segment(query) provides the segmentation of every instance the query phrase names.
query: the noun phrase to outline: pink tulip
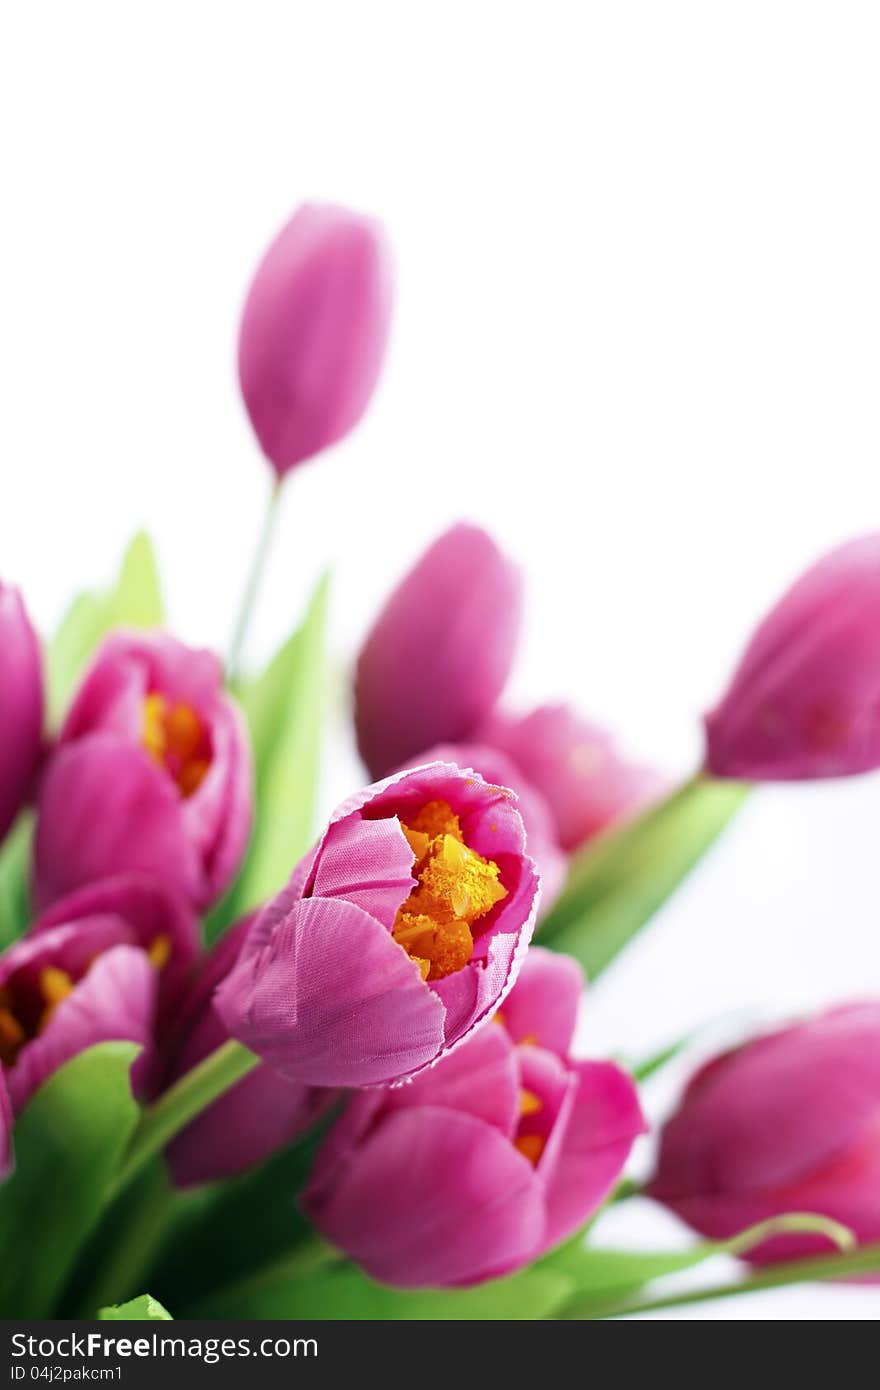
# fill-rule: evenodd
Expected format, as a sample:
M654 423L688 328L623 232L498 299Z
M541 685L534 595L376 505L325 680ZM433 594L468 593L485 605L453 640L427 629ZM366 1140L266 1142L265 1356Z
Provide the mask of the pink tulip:
M614 1063L574 1061L568 1054L583 980L577 965L567 958L533 947L496 1023L483 1028L459 1050L403 1087L363 1092L355 1096L321 1148L304 1200L306 1212L322 1234L381 1282L404 1287L465 1285L505 1274L532 1261L583 1225L596 1211L616 1181L644 1122L633 1082Z
M521 771L506 754L493 747L477 743L440 744L407 765L412 767L435 761L455 764L463 770L473 769L487 782L509 788L516 793L518 810L522 818L526 834L526 851L535 863L541 880L541 899L544 910L550 906L561 888L567 872L567 856L558 844L555 825L549 808L543 796L533 788Z
M507 679L516 649L522 613L521 575L482 529L459 523L436 540L391 595L363 646L356 669L355 718L360 753L372 776L381 777L439 743L467 741L490 712Z
M145 1050L135 1064L137 1089L152 1065L151 1046L156 1014L158 972L145 951L127 942L126 933L112 918L97 917L68 926L56 927L21 939L0 956L0 1053L13 1110L17 1115L40 1085L66 1061L97 1042L123 1039L141 1044Z
M133 1078L139 1092L149 1089L156 1062L153 1046L153 1031L177 1004L183 979L197 952L198 923L185 903L176 901L162 886L131 874L95 884L57 903L24 937L0 955L0 1056L13 1109L17 1114L46 1078L77 1053L100 1041L127 1040L141 1044L144 1050L135 1064Z
M380 374L390 325L393 289L391 255L380 224L339 207L327 205L303 205L267 250L250 287L241 320L238 363L241 389L251 422L263 451L279 477L348 434L364 414Z
M261 913L247 939L240 960L215 994L216 1006L230 1033L292 1081L315 1086L361 1086L393 1082L435 1062L491 1015L513 983L532 931L538 898L538 874L524 852L524 829L512 793L449 765L438 763L391 777L341 804L314 850L299 864L287 888Z
M788 591L756 629L722 702L707 718L707 768L716 776L758 781L807 779L851 775L880 767L880 533L844 544L818 561Z
M334 1093L293 1083L264 1063L245 1077L203 1112L173 1140L165 1154L174 1185L184 1187L236 1176L256 1165L309 1129L332 1100ZM254 920L251 915L223 934L191 984L177 1030L165 1084L170 1085L226 1041L230 1035L213 1003L214 991L235 965Z
M237 709L223 691L221 668L211 653L190 649L163 632L118 633L106 638L73 703L44 776L39 797L35 855L35 894L39 908L94 880L128 871L150 874L203 909L216 899L229 883L238 866L249 834L252 809L252 772L247 734Z
M43 716L43 682L39 646L18 591L0 583L0 841L5 836L30 790L40 754Z
M482 740L504 752L543 797L553 816L558 843L571 852L609 827L635 815L661 794L664 782L657 772L623 758L607 731L586 721L566 705L541 706L522 718L495 712L479 733Z
M756 1039L711 1061L692 1078L677 1112L663 1130L656 1174L648 1190L704 1236L723 1240L760 1221L788 1212L813 1212L845 1224L864 1244L880 1238L880 1003L862 1003L836 1008L812 1019ZM816 1235L779 1236L748 1252L748 1259L757 1264L829 1252L828 1240Z

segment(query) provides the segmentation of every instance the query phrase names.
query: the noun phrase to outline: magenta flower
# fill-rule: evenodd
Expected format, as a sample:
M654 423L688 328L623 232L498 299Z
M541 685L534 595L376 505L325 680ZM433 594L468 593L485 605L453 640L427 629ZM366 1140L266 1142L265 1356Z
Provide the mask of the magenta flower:
M71 707L43 779L39 797L35 857L35 896L41 909L81 885L128 870L152 875L203 908L217 898L233 877L247 841L252 813L252 775L248 739L237 708L223 691L220 666L211 653L190 649L164 633L118 633L106 638Z
M880 533L844 544L818 561L786 593L759 626L746 649L723 700L707 718L707 768L716 776L758 781L821 778L855 774L880 767Z
M465 1046L405 1086L367 1091L355 1096L321 1148L303 1201L308 1215L324 1236L382 1282L403 1287L464 1285L505 1274L533 1260L587 1222L611 1190L644 1123L633 1082L614 1063L574 1061L568 1053L582 985L580 969L568 958L533 947L496 1023L480 1030Z
M520 574L483 530L461 523L443 534L429 549L391 595L363 646L356 669L355 718L360 753L372 776L381 777L439 743L468 741L493 707L507 679L515 651L521 619L522 589Z
M246 941L239 963L217 990L215 1004L230 1033L291 1080L314 1086L361 1086L393 1082L435 1062L489 1017L512 985L532 932L538 897L538 874L524 852L524 829L512 793L446 764L431 764L373 785L338 808L315 849L299 864L288 887L261 913Z
M241 321L238 359L240 383L247 410L262 450L279 477L348 434L365 412L380 374L390 324L393 292L391 256L381 225L342 208L326 205L303 205L288 222L267 251L250 286Z
M474 770L487 782L509 788L516 793L517 805L526 833L526 851L535 863L541 880L542 909L549 907L562 887L567 871L567 856L557 842L555 824L544 797L533 788L521 771L506 754L493 747L477 743L439 744L408 766L413 766L436 761L455 764L463 770Z
M145 1048L135 1065L135 1084L139 1090L152 1065L152 1037L156 1014L158 972L143 949L129 944L115 919L97 916L69 926L56 927L22 939L0 956L0 1052L13 1109L16 1115L45 1080L64 1063L88 1047L102 1041L123 1040L139 1043Z
M481 739L504 752L544 799L554 817L556 837L564 849L571 852L606 829L637 814L662 793L664 782L656 771L623 758L607 731L586 721L569 707L562 704L539 707L522 718L495 712L480 732Z
M39 645L18 591L0 583L0 841L5 836L30 790L40 755L43 717L43 683Z
M197 951L198 925L189 908L160 886L131 874L92 885L57 903L23 938L0 955L0 1054L14 1111L18 1113L46 1078L75 1054L100 1041L123 1040L138 1042L145 1048L134 1067L136 1089L148 1090L154 1071L153 1035L156 1024L177 1004L183 979Z
M794 1211L820 1214L847 1225L864 1244L880 1239L880 1004L873 1002L839 1007L811 1019L754 1040L709 1062L692 1078L676 1113L663 1130L656 1174L649 1192L706 1237L724 1239L764 1219ZM775 1238L748 1252L748 1260L757 1264L828 1252L828 1242L822 1236L793 1234Z
M165 1154L174 1185L184 1187L231 1177L250 1169L309 1129L332 1100L334 1092L290 1082L265 1063L246 1076L209 1107L173 1140ZM254 919L250 916L226 932L206 958L190 987L177 1028L165 1084L170 1085L226 1041L230 1035L213 1003L213 993L236 963Z

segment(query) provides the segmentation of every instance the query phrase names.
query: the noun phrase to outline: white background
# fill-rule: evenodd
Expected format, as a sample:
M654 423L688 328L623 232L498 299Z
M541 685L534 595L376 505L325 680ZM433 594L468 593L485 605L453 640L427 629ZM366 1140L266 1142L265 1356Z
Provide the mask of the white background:
M328 197L381 214L397 246L400 300L388 369L368 421L350 441L292 479L253 652L257 657L290 627L320 566L335 564L334 651L347 661L383 592L432 536L460 515L485 523L526 566L530 589L529 626L511 694L519 701L567 695L613 726L633 749L683 776L700 757L699 714L717 695L754 620L802 566L837 540L878 525L880 290L878 155L880 20L871 3L450 3L190 3L6 5L0 53L3 218L0 227L0 573L23 584L40 625L51 627L74 585L107 578L133 525L147 523L157 538L177 629L190 640L224 643L268 482L236 393L233 344L243 288L262 247L300 199ZM880 989L880 779L760 792L717 852L595 992L586 1019L590 1046L638 1053L711 1016L745 1010L749 1020ZM834 1289L785 1292L704 1309L712 1317L875 1317L880 1293ZM631 1240L669 1239L649 1211L624 1216ZM359 774L337 756L327 800Z

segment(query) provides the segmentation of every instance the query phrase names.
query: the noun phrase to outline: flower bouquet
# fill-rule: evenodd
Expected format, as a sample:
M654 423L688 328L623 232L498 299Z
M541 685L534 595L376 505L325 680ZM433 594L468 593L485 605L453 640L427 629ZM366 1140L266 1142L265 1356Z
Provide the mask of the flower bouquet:
M363 643L352 678L353 721L366 781L322 823L314 821L320 748L328 719L325 579L318 582L302 620L263 671L249 670L242 656L280 498L292 472L355 428L378 380L391 317L392 273L382 228L339 207L307 206L284 227L259 266L246 298L238 346L242 399L272 473L269 514L226 664L166 632L153 548L142 534L131 543L112 589L81 594L44 650L17 589L0 586L0 1314L10 1317L471 1319L604 1318L773 1284L880 1274L880 1001L851 1002L736 1044L695 1071L636 1179L627 1166L646 1125L639 1092L689 1044L685 1038L644 1059L585 1059L575 1037L583 996L711 847L757 783L858 774L880 766L880 535L843 544L799 579L759 626L707 725L703 767L674 788L565 703L514 713L502 701L519 634L520 572L480 527L460 523L440 537L394 589ZM597 1215L638 1195L668 1207L696 1236L673 1249L608 1248L593 1234ZM664 1280L724 1253L741 1262L731 1282L672 1288Z

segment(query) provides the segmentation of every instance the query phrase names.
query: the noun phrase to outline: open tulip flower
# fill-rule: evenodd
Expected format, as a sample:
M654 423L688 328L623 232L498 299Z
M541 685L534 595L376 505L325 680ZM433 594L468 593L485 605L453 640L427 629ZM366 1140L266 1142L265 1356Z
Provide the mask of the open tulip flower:
M18 1113L46 1078L67 1060L98 1041L125 1040L139 1043L144 1050L135 1064L135 1084L140 1091L148 1088L155 1063L154 1038L161 1016L175 1006L182 982L198 950L197 923L189 908L160 885L132 874L94 884L60 901L33 925L28 934L0 955L0 1057L13 1110Z
M39 909L92 880L127 871L148 873L202 908L216 900L238 868L251 824L252 780L249 746L239 713L223 690L220 664L209 652L192 650L165 633L118 633L108 636L76 695L44 774L39 796L34 888Z
M288 887L264 910L247 939L239 962L217 991L216 1004L231 1034L293 1081L320 1086L358 1086L392 1082L419 1072L458 1044L495 1010L513 983L530 938L538 902L538 876L524 849L525 834L513 793L452 765L434 764L392 776L339 806L315 849L299 864Z
M404 1087L365 1092L353 1100L326 1140L304 1199L306 1210L321 1232L379 1280L403 1287L469 1284L511 1272L570 1235L592 1215L617 1179L636 1137L645 1127L634 1085L614 1063L577 1061L568 1056L583 979L574 961L533 947L502 1012L461 1049Z

